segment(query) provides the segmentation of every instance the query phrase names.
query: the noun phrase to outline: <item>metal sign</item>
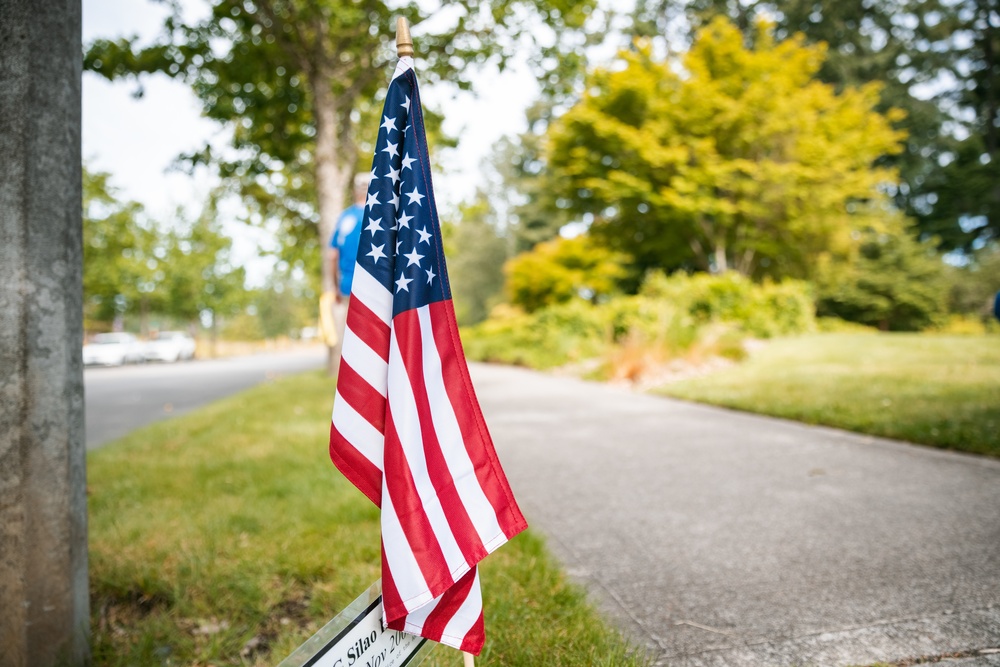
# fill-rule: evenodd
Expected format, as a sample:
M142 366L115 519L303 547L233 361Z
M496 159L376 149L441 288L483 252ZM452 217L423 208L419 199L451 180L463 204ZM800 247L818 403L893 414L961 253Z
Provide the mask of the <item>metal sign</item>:
M380 579L281 663L278 667L413 667L419 664L437 644L429 640L406 633L383 629L381 614L381 584Z

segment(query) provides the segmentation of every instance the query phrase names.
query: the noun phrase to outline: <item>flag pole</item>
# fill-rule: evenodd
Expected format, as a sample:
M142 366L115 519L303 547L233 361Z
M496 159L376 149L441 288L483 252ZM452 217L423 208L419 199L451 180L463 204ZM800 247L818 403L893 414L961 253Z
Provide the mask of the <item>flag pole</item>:
M400 59L407 56L412 57L414 54L413 44L406 18L400 16L397 18L396 41L397 55ZM462 652L464 660L464 667L474 667L474 656L467 652Z
M400 58L407 56L414 56L413 44L406 18L401 16L397 18L396 44L397 50L397 56Z

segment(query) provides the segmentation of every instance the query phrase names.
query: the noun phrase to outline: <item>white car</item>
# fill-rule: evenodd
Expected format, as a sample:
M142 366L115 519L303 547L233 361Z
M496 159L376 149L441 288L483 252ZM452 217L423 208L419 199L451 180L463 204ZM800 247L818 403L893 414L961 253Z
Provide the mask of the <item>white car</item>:
M85 365L119 366L128 363L144 361L144 352L142 344L132 334L120 332L99 334L93 338L92 342L83 346L83 361Z
M182 331L163 331L147 342L145 349L145 360L150 361L161 361L171 363L181 360L188 360L194 358L196 343L192 337Z

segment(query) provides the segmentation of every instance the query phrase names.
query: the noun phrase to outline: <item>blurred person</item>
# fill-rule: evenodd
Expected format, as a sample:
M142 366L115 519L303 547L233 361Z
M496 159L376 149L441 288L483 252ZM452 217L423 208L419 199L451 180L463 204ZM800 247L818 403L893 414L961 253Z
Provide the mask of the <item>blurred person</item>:
M332 310L336 335L335 354L339 357L342 346L348 308L361 233L365 202L371 177L371 173L360 173L355 176L353 184L353 204L344 211L337 220L330 242L332 250L332 271L334 286Z

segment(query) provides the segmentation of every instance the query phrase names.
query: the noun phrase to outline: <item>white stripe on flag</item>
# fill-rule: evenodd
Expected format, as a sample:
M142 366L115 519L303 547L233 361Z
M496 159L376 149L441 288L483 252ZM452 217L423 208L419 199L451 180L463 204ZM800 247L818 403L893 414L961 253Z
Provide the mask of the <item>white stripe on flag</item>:
M382 537L386 562L399 596L408 610L425 604L433 599L431 595L418 563L412 551L397 517L390 494L383 478L381 517Z
M460 644L478 620L483 610L482 598L478 570L477 568L473 583L467 597L460 607L448 622L442 633L442 641L447 643L448 638Z
M482 543L490 552L506 539L495 512L480 484L465 446L453 405L446 391L439 352L434 340L429 305L417 309L421 332L424 379L434 428L443 454L457 491ZM498 544L494 544L498 537L505 539Z
M353 370L383 397L387 396L387 380L388 370L386 362L362 339L349 328L345 327L342 351L343 362L348 364Z
M428 617L437 607L442 598L447 592L424 605L408 613L405 617L404 631L414 634L422 636L424 625Z
M420 424L413 391L399 347L394 327L390 336L389 379L389 391L388 400L393 421L411 474L424 511L440 547L452 577L456 579L467 571L469 567L452 531L430 475L424 453L423 428L433 429L433 424Z
M383 456L384 436L350 405L337 390L332 415L332 422L342 436L361 454L380 470L383 470Z
M355 271L352 286L351 297L358 299L387 325L391 322L393 306L393 295L374 277L364 267L357 265Z

